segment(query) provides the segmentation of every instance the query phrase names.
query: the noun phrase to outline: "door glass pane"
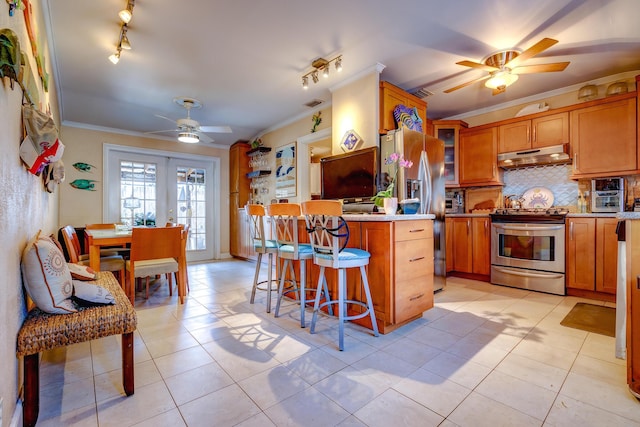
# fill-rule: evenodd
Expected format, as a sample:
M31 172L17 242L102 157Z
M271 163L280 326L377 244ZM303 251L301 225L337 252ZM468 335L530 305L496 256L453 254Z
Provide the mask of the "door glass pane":
M206 184L205 169L177 166L177 223L189 225L189 235L187 243L187 250L203 250L207 248L206 243L206 210L205 206L206 200Z
M133 226L156 226L156 177L157 165L153 163L149 163L128 161L120 161L120 222Z

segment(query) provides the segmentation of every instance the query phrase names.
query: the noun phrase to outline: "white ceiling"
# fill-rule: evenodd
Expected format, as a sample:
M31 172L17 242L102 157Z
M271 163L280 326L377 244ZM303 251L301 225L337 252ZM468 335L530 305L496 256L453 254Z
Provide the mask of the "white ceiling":
M204 106L191 114L202 125L230 125L233 134L210 134L217 144L227 146L239 139L249 139L275 125L313 111L303 104L315 99L330 101L330 88L383 63L386 67L380 77L410 91L424 87L435 94L428 97L428 116L434 120L640 68L640 0L325 0L319 1L297 0L136 0L128 34L133 50L123 52L120 62L113 66L106 58L115 51L120 25L117 12L125 7L126 0L79 1L75 0L42 0L54 57L53 77L59 91L63 123L109 128L133 133L171 129L173 124L154 115L183 118L185 111L171 101L176 96L199 98ZM559 43L528 61L527 65L563 61L572 61L564 72L520 75L520 80L496 97L480 82L446 95L444 90L487 73L455 64L463 59L479 62L487 55L504 48L526 49L545 37L557 39ZM320 56L330 60L340 54L343 58L343 73L335 73L302 91L301 76L311 70L311 62Z

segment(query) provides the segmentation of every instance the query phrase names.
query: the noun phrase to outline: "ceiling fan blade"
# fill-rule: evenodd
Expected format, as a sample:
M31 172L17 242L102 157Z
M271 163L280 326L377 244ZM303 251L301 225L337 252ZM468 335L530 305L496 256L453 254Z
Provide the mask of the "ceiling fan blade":
M172 121L170 122L176 123L176 120L170 118L162 115L156 114L154 114L154 116L167 120Z
M488 65L475 62L466 60L462 60L464 61L457 62L456 64L473 68L481 69L487 71L492 72L498 70L498 68L494 67Z
M153 131L143 132L146 134L162 133L173 132L177 132L180 130L176 129L171 129L167 130L163 130Z
M200 126L199 128L201 132L222 133L232 133L231 127L227 126Z
M521 63L530 58L540 53L554 45L559 42L557 40L549 38L545 38L540 41L523 52L515 58L505 64L506 67L512 68L517 67Z
M214 139L211 138L207 135L203 133L199 132L198 131L198 135L199 137L201 142L210 143L214 142Z
M493 89L492 94L493 96L497 95L506 91L506 87L504 86L500 87L495 89Z
M454 87L443 91L445 92L443 93L449 93L459 89L463 88L479 81L485 80L491 77L491 75L488 75L481 77L467 82Z
M556 72L563 71L571 62L557 62L559 63L554 63L534 65L522 66L512 69L512 73L515 74L542 73L540 72Z

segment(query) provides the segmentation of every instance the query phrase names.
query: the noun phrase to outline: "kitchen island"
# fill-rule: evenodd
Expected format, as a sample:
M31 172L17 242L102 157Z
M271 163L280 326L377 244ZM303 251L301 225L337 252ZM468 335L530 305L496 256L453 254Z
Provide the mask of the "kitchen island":
M368 251L371 256L367 271L378 328L381 333L388 333L401 326L421 317L423 312L433 307L434 301L434 257L433 224L434 215L428 214L403 215L363 214L343 214L349 228L349 239L347 247L359 248ZM349 299L364 300L359 273L355 271L347 271L348 295ZM307 282L312 288L317 284L319 268L311 265L307 270ZM335 292L337 285L337 275L334 270L326 273L330 292ZM355 323L371 328L369 317L355 320ZM301 239L307 239L307 232L302 230ZM351 310L360 310L354 306Z

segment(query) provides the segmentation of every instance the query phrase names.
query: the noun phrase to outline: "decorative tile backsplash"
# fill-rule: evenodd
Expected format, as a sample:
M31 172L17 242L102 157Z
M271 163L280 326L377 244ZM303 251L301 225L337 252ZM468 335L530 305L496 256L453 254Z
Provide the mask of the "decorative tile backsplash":
M534 187L546 187L554 194L554 206L571 207L575 207L577 204L579 188L578 182L570 179L571 171L571 164L562 164L560 165L547 165L505 170L504 175L504 185L503 192L504 196L514 194L521 195L527 190Z

